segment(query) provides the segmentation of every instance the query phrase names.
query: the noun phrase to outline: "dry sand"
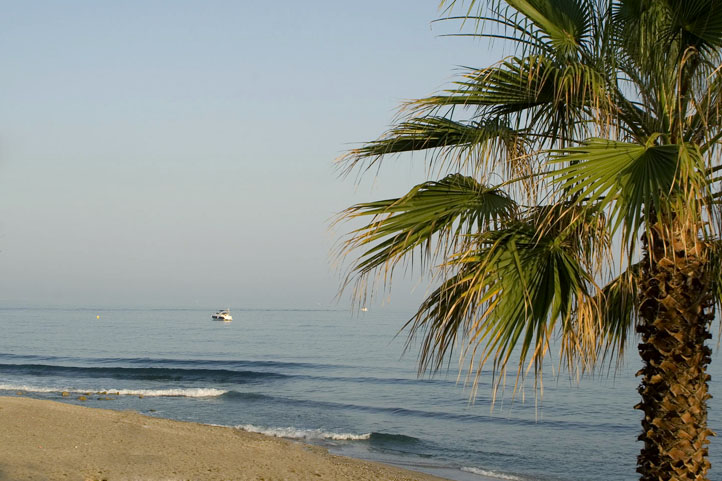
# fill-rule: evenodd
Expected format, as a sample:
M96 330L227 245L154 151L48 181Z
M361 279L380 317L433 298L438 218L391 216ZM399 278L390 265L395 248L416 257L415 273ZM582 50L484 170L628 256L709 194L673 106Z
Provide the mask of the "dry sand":
M300 480L357 481L366 480L441 481L435 477L380 464L331 455L322 448L225 427L219 427L148 417L134 412L96 409L56 402L19 397L0 397L0 480L75 481L125 480L170 481L182 480L205 481L216 480L291 481Z

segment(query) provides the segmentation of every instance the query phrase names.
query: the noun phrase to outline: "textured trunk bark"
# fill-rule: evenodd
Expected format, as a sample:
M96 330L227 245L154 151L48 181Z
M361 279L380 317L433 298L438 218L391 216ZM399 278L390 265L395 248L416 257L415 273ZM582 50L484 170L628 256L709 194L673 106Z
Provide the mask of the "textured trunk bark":
M636 374L643 377L639 389L643 401L634 407L643 411L642 434L637 438L645 443L638 458L638 469L641 481L682 480L706 480L710 464L708 458L707 437L714 434L707 427L708 382L711 377L705 372L712 352L704 343L711 337L708 328L714 316L714 307L705 244L699 240L697 228L683 225L673 215L662 221L656 222L644 240L645 261L638 292L640 322L637 329L642 338L639 348L644 367Z

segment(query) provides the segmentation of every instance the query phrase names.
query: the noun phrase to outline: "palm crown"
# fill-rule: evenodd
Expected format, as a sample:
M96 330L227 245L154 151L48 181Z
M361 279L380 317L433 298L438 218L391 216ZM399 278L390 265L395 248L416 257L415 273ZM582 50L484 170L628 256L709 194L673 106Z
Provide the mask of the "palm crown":
M353 205L340 217L369 219L343 242L341 254L361 251L348 276L362 287L371 275L390 276L396 266L413 258L442 279L408 324L411 336L422 338L421 370L438 368L457 346L478 374L489 359L501 382L513 350L519 354L517 372L521 376L531 368L538 380L553 334L560 334L561 360L580 373L619 353L636 327L642 338L642 409L650 419L641 437L646 446L639 460L642 479L671 479L660 474L680 467L704 479L706 471L706 399L707 329L720 298L718 169L722 113L722 7L717 0L509 0L472 3L461 18L476 25L475 36L497 38L513 47L514 54L489 67L468 70L448 91L407 104L399 121L382 137L348 153L340 160L347 171L369 168L391 154L423 150L440 179L419 184L402 197ZM686 421L670 421L655 435L655 418L691 408L701 416L687 446L663 445L662 438L678 436ZM680 383L678 371L689 373L695 394L681 405L674 387Z

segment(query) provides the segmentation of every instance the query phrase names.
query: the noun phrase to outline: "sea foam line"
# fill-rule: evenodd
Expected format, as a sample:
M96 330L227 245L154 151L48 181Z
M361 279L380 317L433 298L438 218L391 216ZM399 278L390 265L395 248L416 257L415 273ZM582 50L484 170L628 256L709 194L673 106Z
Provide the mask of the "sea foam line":
M504 480L515 481L524 481L523 478L509 474L502 473L490 470L486 470L478 468L472 467L463 467L459 470L466 472L482 476L490 477Z
M266 428L248 424L235 426L237 428L249 432L257 433L277 437L293 439L316 440L326 439L331 440L367 440L371 438L371 433L362 434L342 433L327 432L319 429L312 430L310 429L301 429L293 427L277 428Z
M195 398L204 397L219 397L228 391L212 388L183 388L159 389L87 389L48 387L43 387L24 385L18 385L0 384L0 390L32 392L39 393L58 393L65 392L77 394L97 394L101 393L105 395L129 395L149 397L191 397Z

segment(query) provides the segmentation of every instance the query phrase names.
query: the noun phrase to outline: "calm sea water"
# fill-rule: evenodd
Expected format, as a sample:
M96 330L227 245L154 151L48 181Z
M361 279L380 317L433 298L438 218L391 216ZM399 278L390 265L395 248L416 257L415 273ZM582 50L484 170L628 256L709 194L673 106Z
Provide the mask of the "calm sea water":
M615 375L583 380L580 385L549 372L545 379L543 403L536 406L532 388L511 402L510 393L490 411L489 376L483 378L475 404L469 404L469 391L456 381L455 362L447 375L417 379L415 350L402 357L405 337L393 338L410 312L372 311L355 315L347 311L274 310L234 310L232 323L210 321L211 310L71 309L0 309L0 395L14 395L20 390L33 397L111 409L130 409L154 416L229 426L321 444L338 454L376 460L422 470L456 480L599 481L639 479L635 473L640 414L631 408L638 402L634 373L639 367L633 348L624 367ZM710 427L722 433L722 369L716 352L712 364ZM713 468L709 479L722 481L722 443L713 437L710 451ZM76 398L84 393L92 393L84 403Z

